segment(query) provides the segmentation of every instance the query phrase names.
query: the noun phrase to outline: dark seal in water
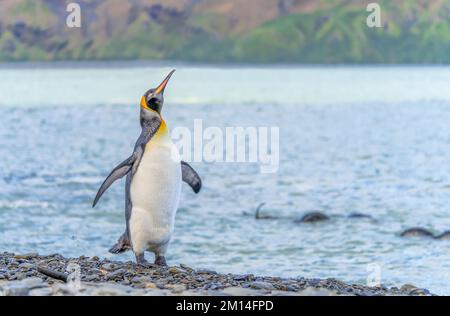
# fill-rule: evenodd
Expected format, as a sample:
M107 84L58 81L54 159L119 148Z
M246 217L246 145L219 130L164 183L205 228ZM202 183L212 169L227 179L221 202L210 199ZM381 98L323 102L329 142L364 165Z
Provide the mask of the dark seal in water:
M446 231L434 237L437 239L442 240L446 240L450 239L450 231Z
M275 219L275 217L268 215L264 215L260 213L261 208L266 204L263 202L258 205L256 209L255 216L256 219Z
M347 217L352 218L367 218L371 219L372 217L371 215L355 212L356 213L352 213Z
M317 222L326 221L330 219L328 216L320 212L312 212L304 215L301 219L295 220L296 223L313 223Z
M433 233L428 230L424 228L419 227L415 227L406 230L401 233L400 236L405 237L434 237Z

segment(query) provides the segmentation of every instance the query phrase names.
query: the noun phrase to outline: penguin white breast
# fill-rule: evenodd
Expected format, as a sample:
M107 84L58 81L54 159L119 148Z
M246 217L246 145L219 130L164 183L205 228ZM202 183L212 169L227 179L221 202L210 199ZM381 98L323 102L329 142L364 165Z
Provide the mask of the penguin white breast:
M173 153L178 153L175 146L170 139L170 137L165 138L152 139L147 145L141 161L131 182L130 190L130 194L132 205L132 209L129 226L133 250L140 252L153 248L166 245L169 241L173 231L175 216L178 206L180 195L182 178L180 160L178 156Z

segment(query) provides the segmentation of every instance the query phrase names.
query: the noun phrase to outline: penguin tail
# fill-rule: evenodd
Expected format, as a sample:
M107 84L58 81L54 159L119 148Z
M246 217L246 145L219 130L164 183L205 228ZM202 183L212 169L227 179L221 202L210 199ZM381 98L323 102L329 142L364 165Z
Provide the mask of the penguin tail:
M131 246L126 235L126 233L124 233L118 240L118 242L113 246L109 249L109 251L110 253L117 254L125 252L131 249Z

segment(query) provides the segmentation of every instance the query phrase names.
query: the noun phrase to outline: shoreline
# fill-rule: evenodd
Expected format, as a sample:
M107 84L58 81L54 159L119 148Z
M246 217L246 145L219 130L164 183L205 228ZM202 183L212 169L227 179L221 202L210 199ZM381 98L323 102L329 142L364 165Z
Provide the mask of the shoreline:
M280 63L272 63L226 62L222 63L191 61L163 59L159 60L143 59L82 59L50 60L0 60L0 70L17 69L112 69L135 68L194 68L231 69L235 70L244 69L269 69L273 68L284 69L318 69L323 68L327 69L334 68L351 68L355 69L360 68L370 68L374 69L393 68L433 68L450 67L450 63L344 63Z
M38 296L85 295L101 296L126 295L176 295L195 296L199 295L218 296L264 296L268 295L285 296L379 296L387 295L416 296L433 295L427 290L406 284L400 288L372 287L356 284L348 284L335 279L284 278L252 275L221 274L211 270L203 269L195 269L182 264L178 266L161 267L150 264L142 267L130 261L122 262L94 257L65 258L58 254L43 256L36 254L17 254L5 252L0 254L0 295L13 296ZM69 264L73 272L70 276L67 270ZM80 276L81 282L77 282L77 275ZM69 277L68 282L62 281ZM73 277L76 281L69 281ZM52 277L48 275L53 273Z

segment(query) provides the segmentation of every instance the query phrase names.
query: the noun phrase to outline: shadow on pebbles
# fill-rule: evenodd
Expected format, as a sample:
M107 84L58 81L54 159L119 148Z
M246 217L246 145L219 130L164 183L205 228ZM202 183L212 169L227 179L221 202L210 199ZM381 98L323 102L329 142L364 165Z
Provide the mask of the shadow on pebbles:
M322 296L351 295L371 296L378 295L431 295L428 290L419 288L412 285L406 285L400 288L374 287L368 287L356 284L347 284L334 279L318 279L265 277L248 274L239 275L233 274L222 274L206 269L194 269L184 265L168 267L160 267L150 264L142 267L131 262L118 262L105 259L83 257L68 259L58 254L43 256L36 254L17 255L10 253L2 253L0 257L0 295L15 296L30 296L91 295L95 296L130 295L187 295L191 296L200 295L226 296L281 295ZM69 276L66 272L69 266L69 271L75 271Z

